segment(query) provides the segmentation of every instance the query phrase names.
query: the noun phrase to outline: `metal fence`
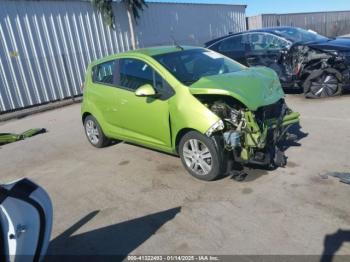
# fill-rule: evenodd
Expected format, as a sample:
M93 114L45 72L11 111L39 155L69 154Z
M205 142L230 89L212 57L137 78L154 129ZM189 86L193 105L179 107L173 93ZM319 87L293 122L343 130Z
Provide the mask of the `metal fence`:
M131 49L130 36L130 29L127 15L124 5L120 3L113 3L116 28L112 30L103 24L101 16L95 12L91 5L90 1L18 1L0 0L0 113L55 101L76 96L81 94L80 86L83 81L87 64L91 61L107 55ZM137 43L141 47L159 44L167 44L172 42L172 36L181 43L192 44L200 44L212 38L233 32L245 30L245 6L155 3L148 3L149 7L141 14L141 18L135 26L135 34Z
M0 18L0 111L6 111L45 103L75 96L81 94L80 86L83 81L86 66L90 61L109 54L130 49L129 41L130 35L127 24L122 22L128 20L122 19L125 14L116 8L117 16L121 18L117 22L117 29L113 31L103 25L100 15L94 12L89 3L75 1L71 2L49 1L1 1Z
M174 37L180 44L201 45L210 40L221 36L226 35L230 32L238 32L246 30L246 19L245 12L246 6L242 5L206 4L189 4L167 3L148 3L149 8L145 9L139 22L136 27L137 36L140 46L168 44L173 42L172 37Z
M255 29L278 26L293 26L313 30L323 35L331 37L345 35L350 33L350 11L338 11L336 12L324 12L302 13L280 14L264 14L251 17L247 18L248 22L248 29Z

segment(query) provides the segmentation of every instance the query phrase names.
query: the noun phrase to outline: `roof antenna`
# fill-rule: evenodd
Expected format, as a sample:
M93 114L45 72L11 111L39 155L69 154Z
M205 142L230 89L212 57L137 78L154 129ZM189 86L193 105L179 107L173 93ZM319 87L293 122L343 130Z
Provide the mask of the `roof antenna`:
M184 48L180 45L178 43L175 39L173 35L171 35L171 37L173 41L174 46L182 51L184 51Z

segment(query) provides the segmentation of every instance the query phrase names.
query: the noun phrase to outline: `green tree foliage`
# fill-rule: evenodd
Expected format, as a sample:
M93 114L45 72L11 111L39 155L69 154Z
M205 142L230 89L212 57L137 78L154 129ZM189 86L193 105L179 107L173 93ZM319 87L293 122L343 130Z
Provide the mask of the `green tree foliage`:
M122 0L122 2L124 2L127 7L129 11L131 11L136 22L137 22L137 18L138 20L140 16L140 11L142 12L144 9L144 7L148 7L145 1L146 0Z
M113 0L91 0L91 1L93 5L97 10L97 11L101 13L104 23L112 28L114 28L114 23L115 17L112 6ZM121 0L121 2L125 4L128 11L131 12L136 22L137 22L137 20L140 16L140 11L144 11L144 7L147 7L145 0Z
M103 20L105 24L113 28L114 28L114 15L112 5L112 0L91 0L91 1L93 5L97 10L97 11L101 13L102 17Z

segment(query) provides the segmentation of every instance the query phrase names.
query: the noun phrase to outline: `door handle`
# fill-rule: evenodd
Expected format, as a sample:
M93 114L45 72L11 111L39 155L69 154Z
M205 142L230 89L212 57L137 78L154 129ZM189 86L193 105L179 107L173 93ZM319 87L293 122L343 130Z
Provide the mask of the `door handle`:
M128 103L128 100L126 99L121 99L121 105L124 105Z

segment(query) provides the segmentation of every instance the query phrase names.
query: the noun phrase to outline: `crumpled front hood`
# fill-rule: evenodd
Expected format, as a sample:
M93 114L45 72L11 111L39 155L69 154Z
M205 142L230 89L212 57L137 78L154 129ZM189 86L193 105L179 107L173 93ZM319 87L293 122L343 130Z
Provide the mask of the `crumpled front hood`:
M206 94L229 95L235 98L247 106L250 110L254 111L260 107L272 104L281 99L285 95L281 87L277 74L271 69L264 67L254 67L246 69L237 72L226 74L203 77L189 87L191 93L195 95L198 94Z
M337 38L335 39L331 39L327 41L317 42L319 43L313 43L309 44L309 46L323 50L327 50L344 51L350 51L350 39L348 38Z

